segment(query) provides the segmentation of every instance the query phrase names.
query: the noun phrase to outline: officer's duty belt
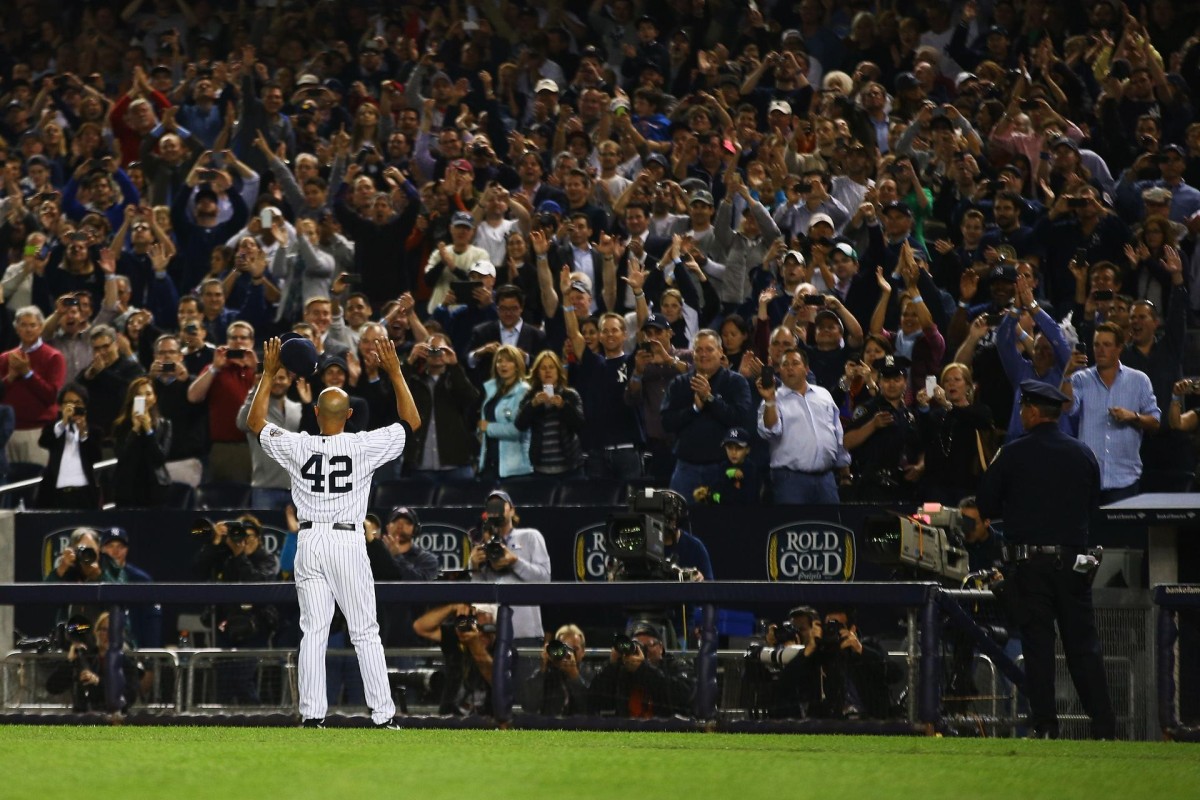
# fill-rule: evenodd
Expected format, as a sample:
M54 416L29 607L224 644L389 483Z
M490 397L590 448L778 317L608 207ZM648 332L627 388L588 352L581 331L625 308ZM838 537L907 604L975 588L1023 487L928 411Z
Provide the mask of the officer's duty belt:
M1024 545L1005 545L1001 548L1004 561L1009 562L1027 560L1035 556L1042 555L1060 556L1065 555L1076 555L1083 552L1083 548L1058 546Z

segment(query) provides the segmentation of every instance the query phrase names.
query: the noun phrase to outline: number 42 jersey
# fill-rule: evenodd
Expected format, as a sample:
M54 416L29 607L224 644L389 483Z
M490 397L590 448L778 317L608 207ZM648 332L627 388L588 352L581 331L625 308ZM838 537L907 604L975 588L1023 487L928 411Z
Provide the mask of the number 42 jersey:
M287 471L291 479L293 500L299 521L359 523L366 517L374 470L403 454L410 429L402 422L371 431L324 436L286 431L273 423L267 423L260 433L259 442L264 452Z

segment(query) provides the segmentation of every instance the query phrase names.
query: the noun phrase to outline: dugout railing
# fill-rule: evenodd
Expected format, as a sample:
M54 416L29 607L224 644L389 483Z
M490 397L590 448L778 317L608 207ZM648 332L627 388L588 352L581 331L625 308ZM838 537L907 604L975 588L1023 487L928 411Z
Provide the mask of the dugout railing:
M870 730L883 733L928 733L945 728L942 701L944 679L942 638L944 623L962 630L1018 687L1023 676L1013 663L1003 664L1004 654L987 652L987 629L953 612L962 597L931 583L802 583L724 582L680 583L636 582L605 584L555 583L537 584L431 583L377 583L377 595L381 603L492 603L499 606L493 680L493 717L499 724L564 727L589 727L588 720L539 720L514 712L511 606L596 605L619 607L634 604L673 606L685 603L701 608L701 636L694 654L696 687L692 721L675 720L682 729L722 727L741 730ZM817 607L836 604L903 612L906 635L895 655L903 664L906 684L904 718L893 722L853 723L805 720L800 723L768 721L723 722L719 713L717 672L720 667L716 626L716 605L727 606L790 605L809 604ZM87 604L108 606L113 614L111 648L118 648L125 606L149 603L172 605L240 602L289 604L296 603L295 586L287 583L235 584L0 584L0 605L46 605ZM189 697L188 664L175 663L177 690ZM210 651L163 651L177 660ZM185 708L188 702L181 698L174 707Z

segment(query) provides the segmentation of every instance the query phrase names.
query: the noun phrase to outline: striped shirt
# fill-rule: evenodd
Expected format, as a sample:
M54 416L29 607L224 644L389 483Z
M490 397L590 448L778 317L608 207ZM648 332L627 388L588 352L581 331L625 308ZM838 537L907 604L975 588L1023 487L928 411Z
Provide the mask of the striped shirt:
M360 523L367 514L372 475L377 468L401 455L410 431L405 423L397 423L372 431L324 436L290 432L269 421L259 434L259 441L265 453L287 470L291 480L293 500L299 521Z
M1093 451L1101 468L1101 488L1105 490L1125 488L1139 480L1142 470L1140 451L1142 432L1137 426L1114 421L1108 410L1119 407L1161 419L1150 379L1144 372L1118 364L1117 376L1110 388L1100 378L1096 367L1078 371L1070 376L1074 397L1070 415L1078 421L1078 438Z

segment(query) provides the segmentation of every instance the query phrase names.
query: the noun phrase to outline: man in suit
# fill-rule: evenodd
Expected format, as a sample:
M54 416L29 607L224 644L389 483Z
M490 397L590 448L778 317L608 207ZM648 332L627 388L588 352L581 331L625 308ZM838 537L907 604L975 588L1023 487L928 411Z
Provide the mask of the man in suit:
M618 260L618 277L628 275L628 263L631 258L635 258L645 264L657 264L671 245L670 238L652 235L649 228L650 216L650 207L640 203L632 203L626 206L624 217L624 227L627 234L621 241L621 256ZM618 294L618 309L624 311L635 309L635 303L632 291L625 285ZM647 299L657 307L661 289L656 295Z
M557 263L551 262L552 268L556 274L564 264L569 266L571 272L582 272L590 279L592 287L591 313L602 313L612 309L617 303L617 267L615 259L615 240L604 233L599 247L591 242L592 232L588 214L582 211L573 211L568 215L566 225L567 241L559 246L555 252Z
M479 385L490 376L493 355L500 346L506 344L514 345L524 353L527 367L534 356L546 348L546 335L542 329L525 323L523 317L525 294L519 287L509 284L497 289L495 308L498 319L481 323L473 328L467 348L468 354L468 364L473 379Z

